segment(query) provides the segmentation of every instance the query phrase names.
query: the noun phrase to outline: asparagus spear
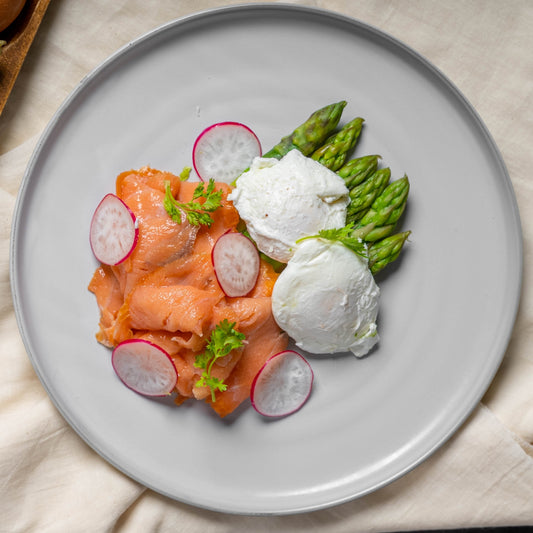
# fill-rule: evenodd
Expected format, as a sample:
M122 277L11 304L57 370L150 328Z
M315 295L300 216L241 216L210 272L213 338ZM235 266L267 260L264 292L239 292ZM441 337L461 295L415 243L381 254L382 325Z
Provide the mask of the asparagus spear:
M263 155L263 157L280 159L282 157L292 149L297 149L307 156L311 154L330 136L337 126L343 110L347 103L346 101L341 101L324 107L316 111L302 124L289 135L285 137L275 146Z
M311 158L319 162L330 170L335 171L339 169L344 163L348 155L348 152L353 149L359 139L364 121L363 118L358 117L344 125L338 132L333 134L327 139L323 145L312 153Z
M396 180L390 183L374 201L369 209L366 213L359 221L355 227L355 233L367 242L376 241L386 237L392 233L397 222L405 208L410 187L408 178L405 174L401 179Z
M369 267L373 275L375 275L383 269L383 268L397 259L402 249L404 244L411 233L409 230L401 233L394 234L373 243L369 246L368 251Z
M341 168L337 170L337 174L344 179L347 188L351 190L356 186L360 184L377 170L378 165L379 155L368 155L353 159L345 163Z
M389 167L380 169L375 172L363 182L350 190L350 203L347 208L347 223L356 222L364 216L364 215L383 191L389 182L391 172Z

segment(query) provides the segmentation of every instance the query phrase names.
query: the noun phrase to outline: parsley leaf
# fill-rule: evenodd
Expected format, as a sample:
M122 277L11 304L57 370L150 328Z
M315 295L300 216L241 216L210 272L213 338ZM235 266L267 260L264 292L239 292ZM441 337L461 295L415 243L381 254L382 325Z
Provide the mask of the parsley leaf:
M216 360L227 355L233 350L242 346L245 338L244 334L234 329L235 323L230 323L225 319L218 324L212 333L205 352L196 356L194 366L204 370L200 379L194 384L198 387L206 386L210 388L212 401L216 401L215 394L216 391L226 391L227 385L221 380L211 375L212 368Z
M366 259L368 256L366 245L362 239L354 235L354 224L351 223L341 228L327 229L319 231L318 235L308 236L302 238L295 242L299 242L311 238L321 238L327 240L339 242L351 250L358 255Z
M209 226L213 223L213 219L209 213L213 212L221 205L222 195L222 190L214 190L215 182L211 179L204 190L204 183L200 182L194 191L192 201L185 203L179 202L173 197L169 181L165 181L165 196L163 202L165 209L169 215L176 223L181 224L183 214L191 225L204 225ZM198 202L199 199L204 199L203 203Z
M179 176L181 182L182 181L186 181L189 179L192 168L190 167L184 167L182 171Z

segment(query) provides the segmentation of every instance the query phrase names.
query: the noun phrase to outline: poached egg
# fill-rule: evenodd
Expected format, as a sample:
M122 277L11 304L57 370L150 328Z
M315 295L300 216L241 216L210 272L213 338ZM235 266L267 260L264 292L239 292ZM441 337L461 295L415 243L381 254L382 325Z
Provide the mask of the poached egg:
M380 291L368 267L367 259L360 256L339 242L331 241L320 238L311 238L299 243L292 257L276 282L272 296L272 308L274 317L279 326L293 339L298 347L311 353L322 354L351 351L355 355L359 357L366 355L379 339L376 323Z
M291 258L296 248L296 241L303 237L315 235L322 229L342 228L345 224L346 208L349 202L349 192L342 178L316 161L305 156L297 150L292 150L280 160L269 158L254 158L250 168L237 179L235 188L227 198L232 201L246 225L251 238L255 241L259 250L275 260L285 263Z

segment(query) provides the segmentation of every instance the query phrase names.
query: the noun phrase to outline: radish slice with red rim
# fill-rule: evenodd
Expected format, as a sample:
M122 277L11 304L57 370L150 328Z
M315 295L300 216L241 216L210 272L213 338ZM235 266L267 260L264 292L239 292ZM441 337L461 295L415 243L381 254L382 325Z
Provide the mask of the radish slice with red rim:
M90 228L90 244L95 257L102 263L110 265L116 265L124 261L131 253L136 245L138 237L138 225L135 215L123 201L114 194L107 194L98 205L92 217Z
M202 181L208 181L209 179L230 184L244 171L248 168L254 158L261 155L261 146L258 138L250 128L238 122L220 122L210 126L201 133L196 140L193 147L193 165L197 174Z
M230 230L219 237L216 242L212 250L212 261L217 279L220 286L226 295L230 297L239 297L244 296L250 292L254 287L258 278L260 267L260 260L259 253L254 243L247 237L241 233Z
M147 396L165 396L170 394L176 385L178 377L177 371L168 353L160 347L148 341L141 339L130 339L117 344L112 353L112 365L117 375L126 386L138 393Z
M286 350L275 355L268 359L255 377L251 389L251 402L255 410L262 415L269 417L279 417L286 416L295 412L301 408L307 400L311 392L314 376L311 366L301 354L291 350Z

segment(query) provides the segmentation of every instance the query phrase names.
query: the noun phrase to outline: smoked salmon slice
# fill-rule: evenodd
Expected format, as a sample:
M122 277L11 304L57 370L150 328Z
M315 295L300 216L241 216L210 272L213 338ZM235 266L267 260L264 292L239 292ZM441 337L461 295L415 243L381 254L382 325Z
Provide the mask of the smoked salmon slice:
M181 224L174 222L164 209L165 184L169 182L174 199L185 203L191 200L198 183L181 180L179 176L147 167L120 173L116 180L116 193L136 215L139 226L139 236L136 248L124 262L116 266L100 265L95 271L88 288L95 295L100 313L99 328L95 338L105 346L112 347L129 338L142 338L160 346L171 356L177 370L176 404L191 398L206 401L220 417L227 416L249 397L252 380L266 360L287 347L288 339L274 321L271 309L271 294L278 275L269 263L262 260L258 280L253 290L246 297L232 298L226 297L218 284L211 260L211 251L217 239L228 230L236 230L240 221L238 213L227 197L231 186L218 182L215 188L223 191L221 206L212 213L213 223L209 226L193 226L183 217ZM216 361L211 374L227 383L227 391L217 393L213 402L209 388L196 386L203 371L195 366L196 357L204 352L211 333L224 318L235 325L235 329L246 335L244 345Z

